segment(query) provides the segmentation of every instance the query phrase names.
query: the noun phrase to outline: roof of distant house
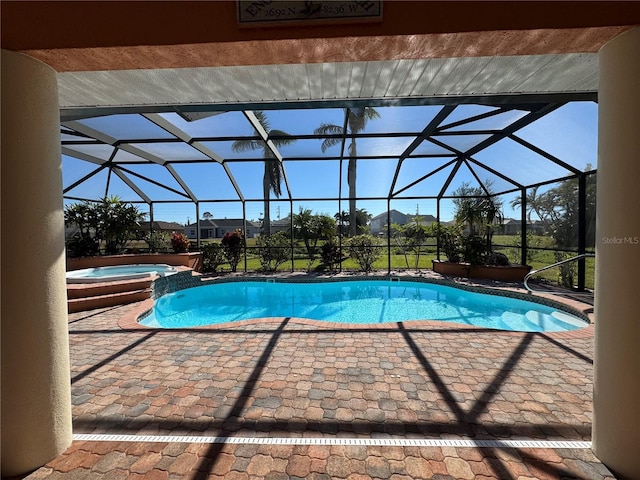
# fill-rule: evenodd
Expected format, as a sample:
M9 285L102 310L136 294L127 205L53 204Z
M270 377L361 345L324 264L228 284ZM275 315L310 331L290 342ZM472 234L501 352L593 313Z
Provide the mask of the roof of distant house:
M153 221L152 227L154 231L161 230L180 230L180 231L184 228L183 225L176 222L157 221ZM146 221L142 221L144 222L139 222L140 229L144 231L150 231L150 222Z
M416 215L407 215L407 217L413 220L416 216L420 219L420 223L429 222L435 222L438 220L434 216L429 214L425 215L421 215L420 214Z
M389 214L395 213L407 217L407 219L414 219L416 216L419 217L421 222L434 222L438 220L432 215L428 214L426 215L422 215L418 214L418 215L405 214L395 209L390 209ZM384 212L371 218L371 221L381 219L386 220L387 212Z
M243 225L243 219L201 219L200 222L200 228L241 228ZM246 222L247 226L258 227L261 225L257 222L247 220ZM187 228L198 228L198 223L193 223L185 226Z
M371 221L381 219L386 219L387 215L387 212L385 211L371 218ZM395 209L391 209L389 212L389 214L393 214L394 213L406 216L407 215Z

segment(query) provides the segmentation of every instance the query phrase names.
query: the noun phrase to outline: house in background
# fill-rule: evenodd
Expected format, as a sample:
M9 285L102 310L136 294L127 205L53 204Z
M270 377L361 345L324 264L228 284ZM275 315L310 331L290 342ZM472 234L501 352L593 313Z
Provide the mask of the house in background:
M151 222L147 221L139 222L141 232L147 233L153 230L155 232L164 232L168 233L177 232L182 232L184 228L182 224L174 222L156 221Z
M521 221L516 219L508 218L504 218L502 222L502 234L507 235L516 235L521 233ZM537 220L526 223L527 232L536 235L544 235L545 231L545 226L543 221Z
M271 221L271 234L273 234L282 231L291 231L291 215L287 215L287 216L281 219L275 221Z
M502 222L502 234L507 235L515 235L520 233L521 229L521 222L518 220L510 218L504 218Z
M438 221L433 215L408 215L392 208L389 213L391 224L404 225L413 221L417 216L419 219L419 224L427 226ZM370 231L372 235L377 235L384 234L386 231L388 216L386 211L370 219Z
M244 230L245 227L242 219L204 219L200 221L200 240L213 239L220 239L228 232L238 230ZM260 235L260 223L246 220L246 234L247 238L254 238ZM197 240L198 223L193 223L180 228L190 240Z

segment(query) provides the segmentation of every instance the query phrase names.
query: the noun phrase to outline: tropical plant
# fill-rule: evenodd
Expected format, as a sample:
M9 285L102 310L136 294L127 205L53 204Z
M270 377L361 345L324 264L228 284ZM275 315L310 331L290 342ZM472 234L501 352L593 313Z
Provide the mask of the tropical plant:
M341 250L338 243L335 238L331 238L321 246L321 257L323 265L329 270L333 271L337 265L341 263L342 259L342 255Z
M356 208L356 229L358 234L370 233L369 227L369 223L372 217L372 215L367 212L366 209Z
M169 246L171 240L169 235L167 232L159 231L153 231L155 232L150 232L145 235L144 240L147 244L149 248L149 251L153 253L166 250Z
M528 262L533 262L536 254L534 248L541 246L540 238L536 236L531 232L527 230L526 235L526 241L527 249L526 258ZM509 256L514 259L514 263L519 263L521 260L521 254L522 244L520 235L516 235L511 243L512 247L508 248L507 252Z
M256 239L256 247L262 269L266 272L275 272L279 266L291 259L291 246L290 239L285 231L281 231L271 235L262 235Z
M504 254L500 252L492 252L486 256L485 261L485 265L498 266L508 266L510 263L509 258Z
M237 272L237 267L245 245L245 239L242 230L238 229L238 230L226 233L222 238L221 243L226 257L232 272Z
M262 150L264 161L263 190L264 205L263 228L263 234L269 235L271 231L270 206L270 193L273 192L278 199L281 194L281 186L283 174L282 166L272 150L267 143L260 138L250 138L234 141L232 145L232 150L237 153L244 152L251 150ZM281 130L271 129L266 114L262 111L257 111L253 112L258 121L269 136L277 137L272 139L273 144L277 147L279 147L293 143L297 139L291 138L289 134Z
M414 267L417 272L419 263L424 244L427 238L435 235L430 227L422 224L422 217L418 216L414 216L413 221L403 225L392 224L391 228L393 237L404 256L407 267L410 268L408 254L413 252L414 256Z
M99 254L99 244L95 237L95 229L97 225L97 219L95 216L95 211L91 203L87 202L70 204L65 208L64 215L64 220L67 227L78 229L71 239L68 240L67 245L70 255L74 257L93 256Z
M538 186L531 188L525 197L527 221L530 223L532 222L532 214L535 213L540 219L540 197L538 194ZM522 196L520 195L511 200L510 204L513 209L517 209L522 207Z
M568 262L558 266L558 283L563 286L569 288L573 288L575 284L574 280L577 273L577 264L574 262ZM555 262L559 262L570 258L570 254L566 252L561 252L555 251L554 256Z
M129 242L140 235L140 227L139 222L145 219L146 213L140 212L137 206L127 202L123 202L118 196L105 196L97 202L85 202L70 205L65 208L65 225L69 227L75 226L79 231L69 245L72 254L76 253L93 255L99 253L99 245L104 242L106 254L114 254L121 253Z
M314 130L315 134L325 137L322 142L321 147L322 152L335 145L341 144L344 136L350 136L351 140L348 149L349 158L347 171L349 191L349 211L350 219L356 218L357 214L356 209L356 186L357 152L356 135L365 129L368 120L380 118L379 113L372 107L345 108L346 126L347 130L341 125L322 123L319 127ZM349 233L351 237L357 235L357 223L349 221Z
M100 241L104 241L106 255L122 253L130 241L138 237L140 230L139 222L145 219L146 213L140 212L137 206L127 202L122 201L118 196L104 196L95 206L98 223L96 238Z
M185 234L178 232L172 232L170 243L172 248L175 253L183 253L188 252L190 244L188 238Z
M219 243L210 243L202 246L203 260L203 270L206 272L216 272L219 266L223 264L227 261L223 246Z
M482 265L486 264L487 255L490 254L484 238L473 234L461 236L460 242L462 247L463 261L472 265Z
M462 241L463 236L461 227L458 225L448 225L440 223L432 224L432 232L437 237L439 245L449 262L460 262L462 259L463 250Z
M363 234L350 238L347 244L347 249L350 257L353 258L363 272L367 272L371 271L374 263L382 254L381 246L379 241L371 235L367 234Z
M557 246L563 248L576 247L579 212L579 183L577 179L572 179L561 182L556 186L538 195L538 188L533 188L531 193L527 194L527 217L531 220L531 214L535 213L542 222L546 230L553 238ZM595 244L596 181L587 181L585 195L586 245L592 248ZM521 199L519 195L510 202L511 206L515 208L521 205ZM591 171L591 165L586 165L585 171Z
M293 225L295 237L303 241L309 262L308 267L310 268L317 255L317 244L320 239L327 239L333 237L336 232L336 224L334 219L326 215L315 215L308 209L304 209L301 207L298 214L293 214Z
M471 187L468 183L464 183L457 189L453 193L454 197L453 201L455 209L454 217L457 223L466 224L469 230L469 235L476 235L484 238L487 252L492 252L492 239L496 223L500 223L502 220L501 207L502 205L498 198L491 196L491 183L486 181L486 190L479 187Z

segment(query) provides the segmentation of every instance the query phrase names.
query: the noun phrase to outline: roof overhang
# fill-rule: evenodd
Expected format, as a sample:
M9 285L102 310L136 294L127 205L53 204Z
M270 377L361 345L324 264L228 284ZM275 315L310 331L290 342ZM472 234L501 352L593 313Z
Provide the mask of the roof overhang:
M82 115L82 110L109 108L112 114L117 107L151 107L155 111L189 105L194 112L200 105L209 110L215 105L222 109L255 107L266 108L282 108L284 103L297 105L365 101L371 106L372 100L386 103L419 102L430 97L439 103L463 103L489 97L531 96L544 96L561 94L594 95L598 87L598 54L577 53L571 54L479 57L302 64L258 65L221 67L121 70L59 73L59 99L61 109L69 115ZM522 102L522 97L511 100Z

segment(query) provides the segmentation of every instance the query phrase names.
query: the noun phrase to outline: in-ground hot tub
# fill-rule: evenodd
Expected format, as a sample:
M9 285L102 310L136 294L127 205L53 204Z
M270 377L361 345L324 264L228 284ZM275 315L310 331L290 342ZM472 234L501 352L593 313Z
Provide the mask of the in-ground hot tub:
M129 265L120 265L90 268L70 271L66 273L67 283L94 283L136 279L154 276L166 276L174 274L178 272L176 267L164 264L133 264Z

